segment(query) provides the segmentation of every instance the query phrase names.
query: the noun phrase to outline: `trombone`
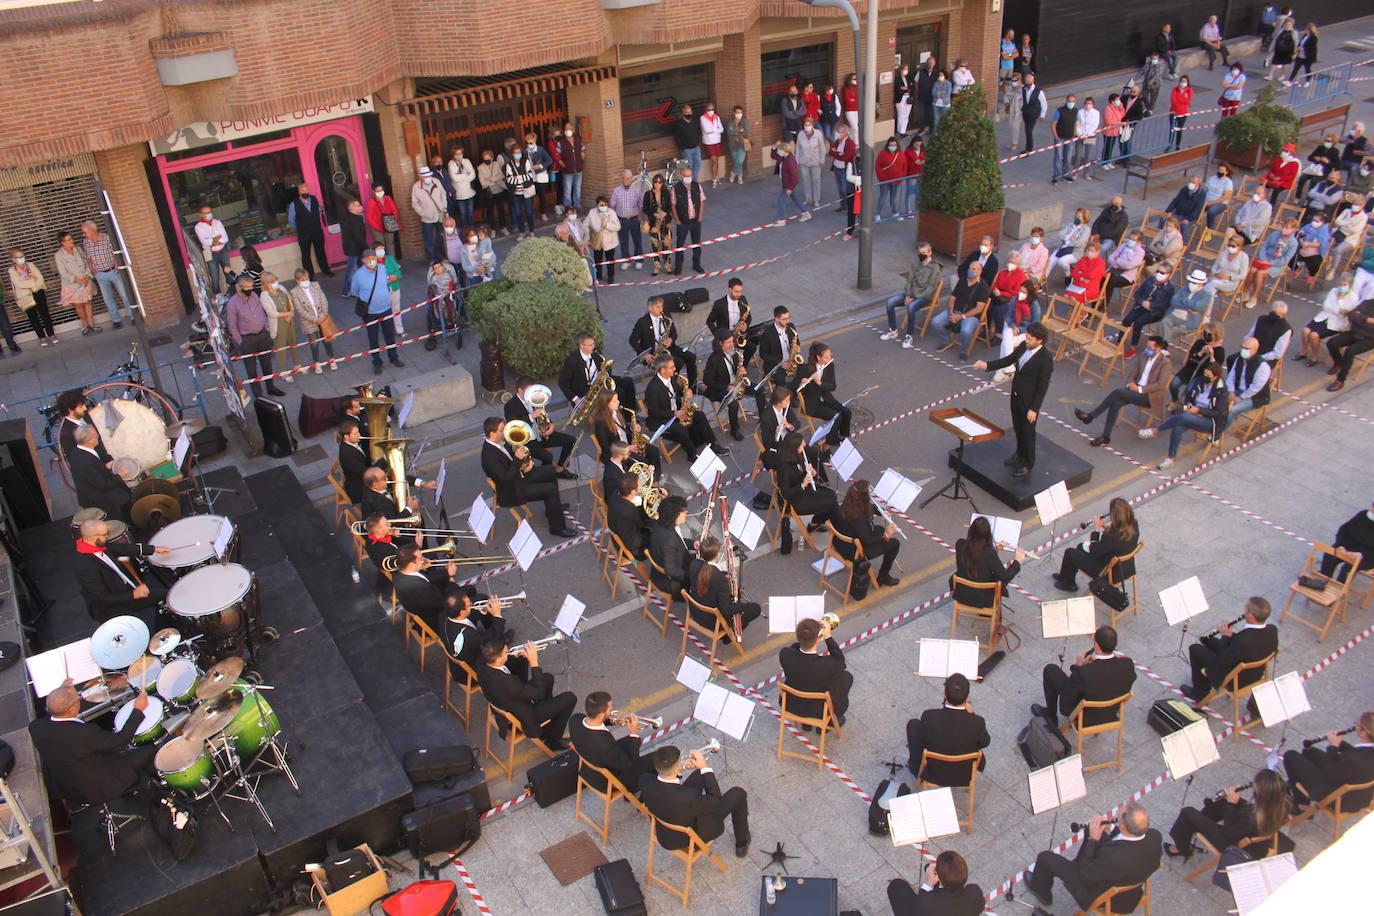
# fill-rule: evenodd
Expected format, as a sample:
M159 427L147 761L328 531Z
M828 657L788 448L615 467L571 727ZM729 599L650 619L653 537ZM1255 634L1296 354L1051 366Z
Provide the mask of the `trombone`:
M704 756L717 753L721 750L721 745L718 739L712 738L708 744L696 751ZM683 765L683 770L695 770L689 758Z
M451 540L458 539L480 540L474 533L466 529L453 529L400 526L392 525L391 530L391 535L401 537L417 536L428 537L445 537ZM353 522L349 527L352 533L362 536L367 534L365 519Z
M478 565L491 562L505 562L515 558L510 555L502 555L487 557L462 557L457 555L457 546L452 536L438 546L417 550L419 555L448 555L446 562L452 562L456 565ZM388 574L393 574L397 571L399 555L393 555L382 558L381 569Z
M612 710L608 717L608 721L614 725L627 725L629 722L630 713L617 710ZM661 729L663 726L663 718L644 716L638 716L639 722L648 726L654 729Z

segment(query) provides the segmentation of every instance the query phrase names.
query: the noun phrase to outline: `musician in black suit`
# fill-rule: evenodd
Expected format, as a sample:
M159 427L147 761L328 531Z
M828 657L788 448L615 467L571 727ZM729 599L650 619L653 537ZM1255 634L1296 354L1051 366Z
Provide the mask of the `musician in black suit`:
M1093 817L1088 824L1088 834L1073 861L1051 851L1038 854L1032 873L1026 877L1026 886L1045 907L1053 905L1053 880L1058 877L1080 908L1086 909L1100 894L1113 887L1130 887L1142 884L1159 868L1162 845L1160 832L1150 827L1148 812L1137 802L1129 802L1117 819L1117 832L1109 835L1107 819L1101 816ZM1129 913L1137 906L1142 893L1123 893L1113 901L1113 910Z
M91 617L102 622L121 615L137 616L148 625L150 632L156 629L156 611L168 593L166 589L141 582L131 566L132 559L171 552L169 547L152 547L145 543L108 544L108 523L103 518L83 521L76 545L76 570L81 590Z
M743 788L733 787L722 795L714 773L701 751L693 750L687 760L693 772L684 779L681 775L683 764L680 749L669 744L656 749L653 756L656 773L640 776L639 786L641 798L653 816L666 824L694 830L708 844L723 834L725 819L730 817L737 857L743 858L748 852L750 841L747 794ZM688 837L679 831L661 830L658 834L659 844L666 849L682 849L688 845Z
M784 383L790 369L786 362L793 350L799 351L800 345L799 334L790 323L790 311L784 306L776 306L773 313L773 321L763 326L756 334L757 354L761 365L760 376L753 388L760 415L767 406L765 383Z
M361 403L360 395L346 395L339 398L340 412L337 423L341 425L349 420L358 424L364 431L362 439L362 446L365 453L369 452L369 438L366 433L368 426L366 415Z
M706 320L706 326L715 334L725 331L730 332L732 336L747 333L751 314L747 298L744 294L744 283L739 277L732 277L728 280L726 295L714 301ZM746 366L752 358L757 347L757 334L747 336L742 354Z
M645 385L644 402L647 415L648 428L651 434L672 418L673 422L661 436L678 443L688 452L689 460L694 461L703 448L709 447L719 455L728 454L728 449L716 442L714 431L703 410L694 409L691 418L687 420L687 406L693 399L692 389L684 386L677 374L677 364L671 355L663 354L655 362L655 373Z
M495 417L487 417L483 426L485 440L482 445L481 464L484 474L495 484L497 504L502 507L523 505L533 501L543 501L549 533L556 537L572 537L575 533L567 527L563 505L557 482L557 472L549 466L530 467L527 471L522 468L529 454L524 447L511 448L504 440L505 420Z
M377 596L386 599L392 591L391 577L382 568L383 562L389 557L396 557L400 546L404 544L417 544L417 536L403 536L397 535L388 518L381 512L370 514L365 520L365 549L376 570L375 585Z
M1132 508L1126 500L1118 497L1111 500L1107 515L1095 518L1092 523L1094 529L1087 546L1078 545L1063 552L1060 570L1051 580L1061 591L1078 592L1076 576L1079 570L1091 579L1101 575L1113 558L1125 556L1135 549L1139 539L1139 528ZM1115 578L1122 583L1135 574L1135 561L1119 562Z
M1196 703L1222 684L1232 671L1239 665L1260 661L1279 649L1277 626L1266 624L1272 612L1268 600L1252 595L1245 603L1243 623L1234 631L1230 623L1223 624L1217 635L1205 636L1189 647L1189 659L1192 670L1192 681L1181 688ZM1264 670L1254 670L1237 685L1244 688L1265 678Z
M1046 705L1032 704L1031 714L1042 716L1052 726L1057 727L1057 714L1069 715L1081 700L1104 701L1120 697L1129 692L1137 675L1131 658L1115 652L1119 638L1113 627L1104 625L1096 629L1093 638L1093 646L1079 655L1067 674L1057 665L1046 665L1041 673ZM1094 709L1085 711L1084 724L1091 726L1115 720L1119 710L1107 709Z
M502 599L498 596L483 598L471 586L460 586L449 590L444 599L444 612L439 633L447 653L466 664L476 673L483 668L482 646L487 640L509 644L513 634L504 620ZM526 658L516 655L507 655L506 666L515 677L523 681L528 680L529 666ZM467 676L460 666L451 665L453 677L461 683L469 683ZM481 600L481 610L477 609L475 602Z
M584 714L574 715L570 721L568 731L571 742L581 760L599 768L610 771L630 793L638 794L640 777L656 773L652 754L641 754L640 720L632 712L625 722L629 734L617 739L612 737L608 720L612 707L612 696L604 691L594 691L584 699ZM605 791L604 779L598 774L585 770L584 777L598 791Z
M1357 738L1354 744L1342 741L1335 731L1327 733L1325 747L1314 746L1285 752L1283 760L1290 786L1299 802L1317 802L1341 787L1374 781L1374 711L1366 711L1360 715L1355 728ZM1342 811L1355 811L1369 803L1372 790L1364 790L1358 793L1347 793L1342 799Z
M972 520L965 538L958 539L955 544L956 569L949 581L955 602L977 608L993 607L993 596L985 590L972 588L954 581L954 577L980 583L1002 582L1005 586L1019 573L1021 561L1025 558L1025 551L1015 547L1013 563L1003 566L992 538L991 527L986 517L979 515Z
M77 445L68 459L68 463L78 503L83 508L93 507L102 509L108 518L117 519L128 522L131 497L129 486L112 470L107 461L102 459L97 451L100 439L95 427L88 424L76 430L74 434Z
M737 442L744 438L740 432L740 398L742 391L729 395L737 378L743 371L743 364L735 348L733 334L728 331L718 331L712 343L712 352L707 360L703 376L705 398L719 408L728 395L729 401L727 407L730 433Z
M577 348L565 360L558 379L558 386L570 405L574 405L586 394L604 362L604 357L597 348L595 337L586 331L577 335ZM627 374L615 379L615 388L624 404L635 403L634 383Z
M536 414L545 419L552 425L552 421L545 409L533 410L524 398L529 387L534 384L534 380L526 375L517 379L514 396L505 402L503 410L506 421L519 420L530 425L536 436L527 446L530 455L543 465L553 465L560 479L576 479L576 474L566 469L567 462L577 441L575 436L553 429L547 435L540 432ZM560 450L556 461L552 451L555 447Z
M628 467L632 463L628 444L616 442L610 446L606 461L603 466L602 491L608 501L617 492L621 481L628 473Z
M363 443L362 429L358 422L351 419L341 421L338 428L339 444L337 457L343 479L343 487L347 495L355 505L361 503L367 488L363 478L365 473L369 467L381 467L379 463L371 460Z
M1262 769L1256 772L1252 780L1253 803L1242 799L1241 793L1245 788L1232 786L1206 799L1200 809L1190 806L1182 808L1169 832L1172 843L1164 844L1164 852L1172 858L1189 859L1194 851L1194 838L1200 834L1219 851L1249 838L1274 836L1286 825L1290 817L1291 799L1282 776L1274 770ZM1293 849L1292 841L1280 835L1275 848L1253 847L1247 850L1256 858Z
M993 371L1015 365L1016 371L1012 378L1010 405L1012 423L1016 439L1016 451L1004 463L1014 466L1013 477L1026 477L1035 463L1036 423L1054 368L1053 358L1044 346L1049 332L1040 322L1033 322L1027 329L1025 339L1009 355L990 362L980 360L974 363L974 369Z
M786 436L778 453L777 484L778 495L801 516L811 515L807 531L816 531L832 519L838 508L838 497L828 485L828 476L817 449L806 445L801 433L793 432ZM781 551L785 556L792 550L792 536L789 522L783 522Z
M539 668L537 649L532 642L518 648L518 654L523 655L529 666L526 676L520 676L507 663L511 653L500 639L489 639L482 644L481 652L485 663L478 671L479 684L488 703L511 714L517 721L526 736L539 740L554 753L567 749L568 743L563 736L576 704L575 694L568 690L554 696L554 677ZM504 738L507 730L503 720L500 731Z
M626 474L618 481L616 492L607 496L607 526L619 539L632 556L640 558L648 547L652 532L647 517L643 512L640 490L640 482L638 476Z
M31 722L28 729L50 785L70 806L97 805L114 800L137 786L152 764L157 748L151 745L128 749L142 722L148 705L148 695L141 689L133 702L134 709L121 729L113 732L77 718L81 702L79 693L69 679L47 696L45 703L49 717Z
M900 580L890 574L902 544L897 536L898 530L894 522L879 523L880 515L872 496L870 481L858 478L848 489L843 500L830 520L832 527L842 536L856 541L862 546L865 559L879 564L877 579L879 585L888 587L900 584ZM835 548L839 554L851 563L857 553L849 541L836 541Z
M833 352L829 346L821 342L811 344L808 361L796 372L789 385L798 393L806 414L820 421L830 421L833 417L834 423L825 440L827 446L833 448L849 436L852 416L852 410L835 397L836 381Z
M783 681L789 688L808 693L829 693L837 724L843 727L849 703L849 694L854 681L853 673L848 670L843 652L831 633L830 623L807 618L798 622L795 631L797 641L779 651L779 661L782 671ZM824 710L821 701L788 697L788 711L809 718L819 718ZM825 641L826 655L820 655L818 647L821 640ZM811 726L803 726L804 730L809 731Z
M778 466L778 450L787 435L798 430L800 423L793 401L793 391L785 385L776 385L768 397L768 407L759 414L759 434L764 451L759 458L767 469L776 470Z
M386 470L374 466L366 469L363 473L363 483L365 488L360 501L360 508L365 518L375 514L382 514L393 522L411 519L420 514L420 502L418 497L409 493L404 510L396 504L394 496L388 489L389 484ZM434 489L437 485L431 481L427 489Z
M603 463L609 464L616 445L624 445L621 471L634 461L643 461L653 467L656 473L661 472L662 455L658 445L648 443L647 439L652 430L645 430L647 422L640 423L632 401L631 406L626 406L616 391L606 391L599 396L591 418L592 435L598 446Z
M714 564L721 555L722 545L718 538L707 536L698 543L698 557L689 564L687 589L692 599L704 607L718 610L729 628L739 634L763 613L759 603L740 600L735 596L728 575ZM693 618L699 625L711 628L715 626L714 616L691 606L690 611ZM732 637L727 636L722 639L728 643Z
M969 700L970 686L966 675L957 673L947 676L944 685L944 702L942 706L925 710L920 717L909 720L906 729L909 758L908 766L913 775L921 776L921 759L924 751L952 756L957 756L981 751L989 745L990 737L983 718L975 713ZM969 785L971 770L967 764L931 760L926 766L924 778L935 785L960 787ZM977 762L978 770L983 770L986 762L984 757Z
M639 318L634 325L629 336L630 347L636 354L641 354L646 366L653 367L657 355L665 352L672 355L677 366L684 369L690 387L695 391L697 378L697 359L694 353L686 350L678 343L678 332L672 319L664 313L664 298L660 295L654 295L647 300L647 313ZM658 351L659 342L665 340L666 349Z
M651 532L648 549L651 557L664 572L660 574L657 570L651 570L650 576L655 586L667 593L673 600L677 600L678 594L687 584L690 557L696 543L688 543L679 532L678 527L685 523L687 512L687 500L677 496L670 496L660 501L658 522Z
M398 600L404 610L416 616L437 633L445 613L445 595L457 572L456 564L451 560L445 565L434 564L413 543L398 548L396 560L396 571L392 576L392 583Z
M978 884L968 884L968 867L962 856L955 851L947 850L940 853L934 862L928 864L922 886L918 893L905 879L893 879L888 886L888 897L894 916L979 916L984 910L984 895Z
M56 406L62 417L59 429L59 446L64 459L70 461L71 454L77 446L75 436L76 431L81 427L91 425L88 418L89 404L84 390L79 388L62 391L57 400ZM112 458L99 438L95 450L103 462L110 462Z

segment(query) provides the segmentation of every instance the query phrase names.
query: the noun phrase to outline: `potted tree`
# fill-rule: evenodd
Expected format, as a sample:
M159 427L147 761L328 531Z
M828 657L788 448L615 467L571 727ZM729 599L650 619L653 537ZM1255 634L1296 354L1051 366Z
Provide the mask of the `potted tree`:
M1215 158L1237 167L1256 171L1280 152L1283 146L1289 143L1297 143L1300 137L1300 117L1289 108L1276 102L1278 91L1271 83L1262 89L1255 103L1235 115L1219 120L1215 128Z
M960 92L926 146L926 164L921 184L920 204L922 213L917 238L931 244L936 251L961 258L983 235L999 238L1005 201L992 119L988 118L985 93L981 85L973 84Z

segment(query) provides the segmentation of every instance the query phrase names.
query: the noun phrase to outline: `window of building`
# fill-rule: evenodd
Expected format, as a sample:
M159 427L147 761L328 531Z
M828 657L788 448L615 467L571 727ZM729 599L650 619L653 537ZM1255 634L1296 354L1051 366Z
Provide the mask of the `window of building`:
M623 137L626 142L653 136L669 134L683 104L691 104L697 113L704 111L703 104L712 97L712 68L710 64L699 64L620 78L620 101Z
M762 105L764 114L776 114L780 112L783 98L794 81L800 88L808 81L813 82L817 93L822 92L826 83L833 82L832 68L833 42L817 44L782 50L765 52L761 56L762 84Z
M292 235L294 231L287 221L286 208L303 178L299 154L296 149L286 149L174 172L167 176L176 212L183 225L190 226L199 218L199 208L208 203L214 210L215 216L223 222L235 250Z

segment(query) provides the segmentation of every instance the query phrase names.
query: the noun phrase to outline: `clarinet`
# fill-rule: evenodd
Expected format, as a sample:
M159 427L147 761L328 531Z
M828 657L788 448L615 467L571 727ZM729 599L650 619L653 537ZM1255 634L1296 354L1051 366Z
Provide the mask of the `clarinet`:
M726 563L726 575L731 588L731 594L732 606L739 601L740 593L740 571L728 530L727 497L722 493L719 498L722 526L723 547ZM742 615L737 612L732 615L732 621L736 645L742 648L743 638Z
M1228 790L1224 789L1215 793L1210 797L1210 801L1214 802L1218 802L1224 799ZM1253 787L1253 782L1234 787L1237 792L1243 792Z
M1320 743L1326 741L1328 737L1324 736L1306 739L1302 743L1303 749L1305 749ZM1349 734L1356 731L1356 726L1351 726L1337 731L1335 735L1340 736Z
M1086 830L1089 824L1076 822L1071 822L1070 827L1071 832L1077 832ZM1117 818L1110 818L1105 820L1104 827L1114 827L1117 823Z
M1214 628L1214 629L1203 635L1200 639L1205 639L1219 635L1222 627L1232 626L1243 621L1246 615L1242 614L1231 620Z

